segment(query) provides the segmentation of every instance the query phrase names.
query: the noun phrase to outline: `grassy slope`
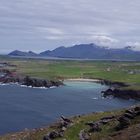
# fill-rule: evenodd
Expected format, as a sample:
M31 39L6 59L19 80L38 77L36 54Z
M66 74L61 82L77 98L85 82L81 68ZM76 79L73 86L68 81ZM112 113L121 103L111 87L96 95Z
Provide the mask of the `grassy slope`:
M121 131L122 133L119 132L116 136L116 132L114 128L118 123L118 121L113 121L108 124L104 125L101 132L92 133L91 136L91 140L102 140L100 139L104 138L104 140L109 140L109 136L110 136L110 140L117 140L118 138L121 140L125 140L123 139L125 136L126 138L126 140L128 140L127 136L128 137L133 136L134 136L140 133L140 129L138 129L137 124L139 124L140 122L140 117L137 117L137 118L131 121L131 124L129 128ZM95 114L95 113L88 115L83 115L80 117L73 117L73 119L74 125L67 129L67 130L65 133L63 138L59 138L55 140L65 140L63 139L70 140L79 140L79 136L78 135L79 133L82 129L89 130L89 127L84 124L87 122L93 121L97 121L101 118L107 116L115 115L119 115L123 114L124 111L122 109L121 111L117 111L98 113ZM53 125L47 128L35 130L27 130L23 132L12 134L10 134L0 137L0 140L42 140L45 135L49 132L53 130L57 130L57 125ZM121 134L122 135L122 139L121 137L118 136ZM110 135L114 135L116 137L113 137Z
M114 112L110 112L96 113L95 115L95 113L88 115L84 115L80 117L75 117L73 118L74 124L74 125L67 130L63 139L66 138L68 140L78 140L78 135L80 131L81 130L86 128L87 130L88 128L85 124L86 122L91 121L96 121L103 117L110 115L117 115L122 113L124 111L116 111ZM0 137L0 140L11 140L11 137L14 136L15 140L20 140L18 139L25 140L42 140L43 136L45 136L48 132L53 130L57 130L57 127L53 126L51 126L51 127L40 130L32 131L27 131L27 130L23 132L18 133L11 135L13 134L10 134ZM109 131L104 128L104 132L100 135L99 133L96 134L96 138L97 136L99 137L108 135ZM62 138L58 139L58 140L62 140L60 139Z

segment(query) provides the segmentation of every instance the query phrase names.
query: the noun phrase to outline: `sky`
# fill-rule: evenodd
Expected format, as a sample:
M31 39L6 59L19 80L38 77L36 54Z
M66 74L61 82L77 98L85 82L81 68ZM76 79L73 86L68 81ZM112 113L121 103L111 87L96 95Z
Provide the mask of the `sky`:
M124 47L130 45L136 50L140 50L140 0L62 0L0 0L0 53L6 53L16 49L24 51L32 50L36 52L40 52L46 50L51 50L57 47L62 46L71 46L75 44L88 43L94 43L98 45L111 47L112 48L117 48Z

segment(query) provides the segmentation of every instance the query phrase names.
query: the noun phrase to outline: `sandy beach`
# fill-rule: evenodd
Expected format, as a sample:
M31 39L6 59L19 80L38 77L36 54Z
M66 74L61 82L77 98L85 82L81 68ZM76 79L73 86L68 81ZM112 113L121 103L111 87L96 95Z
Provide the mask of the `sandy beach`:
M96 79L90 79L78 78L73 78L71 79L66 79L63 81L73 81L86 82L97 82L101 80Z

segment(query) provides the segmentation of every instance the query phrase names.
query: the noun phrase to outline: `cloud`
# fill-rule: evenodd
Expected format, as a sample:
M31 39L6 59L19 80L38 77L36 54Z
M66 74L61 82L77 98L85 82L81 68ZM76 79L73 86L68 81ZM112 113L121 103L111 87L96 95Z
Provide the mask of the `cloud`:
M63 37L59 36L46 36L45 38L48 40L63 40Z
M1 0L0 7L0 50L6 50L17 49L26 50L29 48L32 50L39 50L52 49L57 47L60 45L70 46L77 43L87 43L91 42L100 44L105 46L116 47L125 46L127 42L134 42L135 46L140 46L135 42L140 42L140 25L139 27L140 19L140 9L139 11L140 4L140 0L109 0L105 1L101 0L67 0L63 1L57 0L13 0L11 1Z
M132 50L139 50L140 52L140 42L126 42L127 47L128 46L130 46L134 49Z
M118 40L110 37L108 36L98 35L96 36L91 36L91 38L93 41L95 43L99 45L111 47L115 45L115 44L119 42Z
M37 27L37 30L40 32L49 34L58 35L63 35L64 33L61 29L50 27Z

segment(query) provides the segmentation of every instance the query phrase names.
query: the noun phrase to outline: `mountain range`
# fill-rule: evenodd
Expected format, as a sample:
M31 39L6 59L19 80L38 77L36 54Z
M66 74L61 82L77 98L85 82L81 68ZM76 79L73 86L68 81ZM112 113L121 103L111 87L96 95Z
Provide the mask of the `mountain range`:
M70 58L87 59L111 59L128 60L140 60L140 51L134 51L131 46L129 46L122 48L110 48L99 46L95 44L91 43L92 44L85 44L75 45L70 47L66 47L62 46L55 49L51 51L49 50L42 52L39 54L37 54L31 51L27 52L18 51L18 50L12 52L7 55L14 56L31 56L48 57L53 57L66 58Z
M17 50L15 50L11 52L7 55L12 56L36 56L39 55L31 51L25 52Z

